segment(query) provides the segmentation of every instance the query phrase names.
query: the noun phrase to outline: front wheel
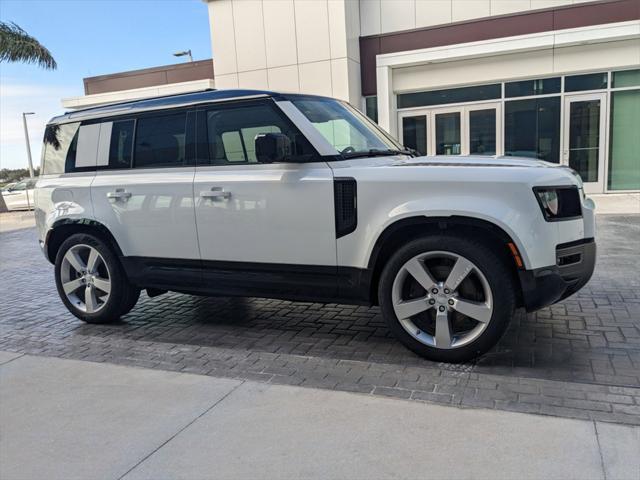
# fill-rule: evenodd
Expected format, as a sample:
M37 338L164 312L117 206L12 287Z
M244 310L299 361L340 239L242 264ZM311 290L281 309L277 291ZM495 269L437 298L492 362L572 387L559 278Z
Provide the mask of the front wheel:
M431 360L449 362L461 362L468 361L486 352L496 344L504 332L514 312L515 306L515 290L511 274L501 258L483 244L452 236L438 235L415 240L405 245L393 255L383 270L379 287L379 298L383 315L390 329L401 342L416 353Z
M56 286L63 303L73 315L88 323L110 323L116 321L136 304L140 291L130 284L117 257L110 247L100 239L90 234L74 234L61 245L56 256L55 269Z

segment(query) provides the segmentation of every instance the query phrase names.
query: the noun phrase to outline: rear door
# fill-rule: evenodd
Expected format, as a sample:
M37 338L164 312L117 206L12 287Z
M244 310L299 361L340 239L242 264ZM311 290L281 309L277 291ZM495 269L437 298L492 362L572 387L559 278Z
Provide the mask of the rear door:
M195 112L184 109L176 109L101 122L97 173L91 187L95 218L110 230L124 254L129 273L135 275L144 273L146 280L157 286L170 280L176 283L199 285L198 273L199 253L196 234L193 197L194 159L194 132Z
M194 185L197 227L206 283L215 285L217 290L235 293L274 295L285 292L289 297L303 296L310 283L316 285L315 295L334 295L336 290L336 247L332 171L292 123L269 98L211 107L198 111L199 159ZM254 138L261 133L284 133L291 139L294 151L292 161L268 164L258 163L255 153Z

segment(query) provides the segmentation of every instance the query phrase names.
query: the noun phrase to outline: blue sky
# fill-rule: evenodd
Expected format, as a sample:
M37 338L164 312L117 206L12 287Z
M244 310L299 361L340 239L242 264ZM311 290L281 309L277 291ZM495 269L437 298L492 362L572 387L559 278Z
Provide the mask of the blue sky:
M211 58L211 48L207 7L201 0L13 0L0 0L0 20L7 22L14 22L35 37L51 51L58 64L58 69L54 71L44 70L34 65L0 63L0 168L26 168L27 158L21 116L21 112L32 111L37 113L28 118L34 164L39 164L40 146L45 124L51 117L64 111L60 103L60 98L83 95L83 77L182 62L183 58L172 57L172 52L191 48L195 60Z

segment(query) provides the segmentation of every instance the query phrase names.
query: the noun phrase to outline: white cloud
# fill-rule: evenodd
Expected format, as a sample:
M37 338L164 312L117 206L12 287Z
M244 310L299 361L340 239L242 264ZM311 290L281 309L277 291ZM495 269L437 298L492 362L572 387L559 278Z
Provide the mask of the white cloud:
M65 112L60 102L61 98L77 95L77 88L58 86L46 86L19 82L13 79L0 78L0 168L23 168L27 166L27 158L22 118L22 112L36 112L27 118L34 167L38 165L40 161L41 144L46 123L54 116Z

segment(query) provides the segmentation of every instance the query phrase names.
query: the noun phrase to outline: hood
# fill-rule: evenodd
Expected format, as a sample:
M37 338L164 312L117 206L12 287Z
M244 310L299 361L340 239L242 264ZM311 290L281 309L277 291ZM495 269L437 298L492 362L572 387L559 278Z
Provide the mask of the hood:
M499 167L552 168L562 167L560 165L540 160L522 157L515 157L470 155L471 156L426 156L411 158L406 157L400 158L396 157L396 161L391 165L396 166L458 166L481 167Z

